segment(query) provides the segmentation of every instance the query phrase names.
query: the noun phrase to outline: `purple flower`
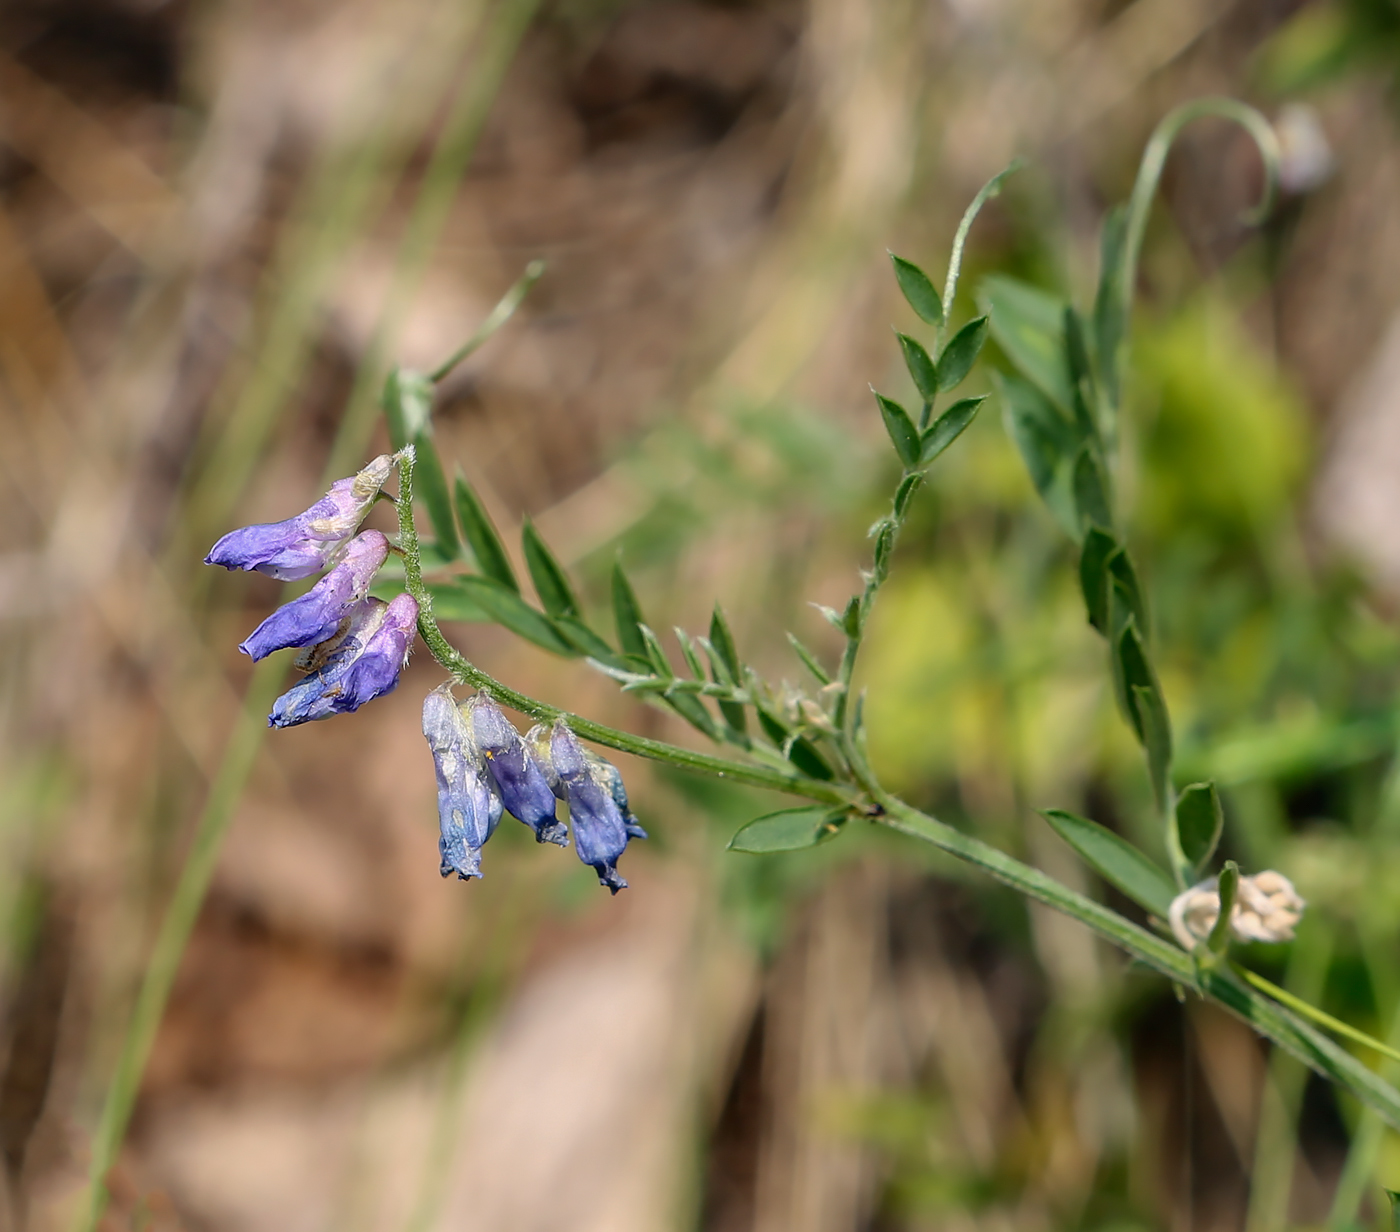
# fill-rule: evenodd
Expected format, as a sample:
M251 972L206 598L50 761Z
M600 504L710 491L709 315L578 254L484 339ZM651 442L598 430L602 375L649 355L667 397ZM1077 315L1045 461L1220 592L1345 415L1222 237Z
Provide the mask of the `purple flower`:
M631 836L645 836L627 811L624 791L620 807L616 792L622 791L620 776L611 764L585 750L569 727L561 721L548 728L541 725L533 729L526 738L550 778L554 792L568 803L576 850L581 861L595 869L601 883L615 893L627 884L615 867Z
M508 811L535 831L537 841L567 846L567 827L555 817L555 797L543 770L527 748L523 739L501 710L486 693L478 693L464 705L475 745Z
M380 455L352 477L336 481L325 496L305 512L278 523L252 525L235 530L219 540L204 559L206 564L221 565L229 569L256 570L280 580L294 580L311 576L333 562L357 530L392 471L396 460L390 455Z
M456 872L460 880L480 876L480 851L494 831L503 813L503 803L485 772L468 721L451 695L450 687L445 686L429 694L423 706L422 729L432 751L438 787L440 872L444 878Z
M307 593L276 609L238 648L256 661L279 649L317 645L332 639L356 606L364 599L373 578L387 557L389 543L380 531L368 530L351 540L340 562Z
M387 604L378 599L367 598L352 611L347 627L334 651L324 658L316 670L275 701L268 725L283 728L357 710L361 705L393 690L411 649L419 608L412 596L404 592Z

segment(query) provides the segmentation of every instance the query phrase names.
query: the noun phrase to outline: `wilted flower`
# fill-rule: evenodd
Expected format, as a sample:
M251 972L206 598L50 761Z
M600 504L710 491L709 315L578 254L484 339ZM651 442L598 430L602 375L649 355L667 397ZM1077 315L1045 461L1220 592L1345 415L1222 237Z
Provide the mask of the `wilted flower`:
M387 604L378 599L365 599L354 610L335 650L322 662L319 668L275 701L268 725L281 728L354 711L370 700L394 690L410 653L419 607L411 595L403 593Z
M1258 874L1240 877L1230 919L1230 930L1238 939L1246 941L1277 942L1290 940L1306 905L1287 878L1275 871L1267 870ZM1169 923L1179 942L1188 950L1207 939L1219 916L1220 902L1217 878L1211 878L1188 889L1174 899L1169 910Z
M644 837L645 833L631 821L619 772L602 758L587 753L566 723L556 722L551 729L541 725L531 731L526 739L545 771L556 794L568 803L576 850L581 861L595 869L601 882L614 893L627 885L615 867L631 836Z
M380 531L368 530L351 540L338 564L307 593L278 608L238 647L256 661L279 649L316 645L332 639L354 609L365 597L371 582L387 557L389 543Z
M433 756L438 788L440 871L445 878L455 871L460 879L480 876L480 851L497 826L503 812L503 802L487 776L473 738L471 727L446 686L429 694L423 706L422 727Z
M392 471L396 458L382 454L353 476L336 481L325 496L305 512L278 523L252 525L232 531L217 542L206 557L205 564L221 565L229 569L255 570L284 581L309 577L334 562L360 525Z
M567 828L555 815L555 797L545 773L514 726L486 693L477 693L464 706L477 750L484 760L485 768L500 793L506 810L533 829L538 841L567 846Z
M1268 942L1290 940L1293 936L1293 929L1301 919L1306 905L1288 878L1275 871L1267 870L1253 876L1240 879L1231 924L1232 929L1241 939Z

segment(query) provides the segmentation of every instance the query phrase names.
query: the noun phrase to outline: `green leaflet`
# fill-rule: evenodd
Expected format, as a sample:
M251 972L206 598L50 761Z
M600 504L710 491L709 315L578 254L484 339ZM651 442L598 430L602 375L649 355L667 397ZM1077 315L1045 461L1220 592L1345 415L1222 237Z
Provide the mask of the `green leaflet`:
M1219 794L1213 782L1191 784L1180 793L1175 810L1175 820L1179 847L1193 874L1200 875L1216 849L1223 829L1223 811Z
M1177 890L1170 876L1138 849L1102 825L1064 810L1042 810L1042 814L1055 831L1097 872L1134 901L1162 919L1166 919Z
M778 811L758 818L744 825L729 842L727 850L752 854L763 854L804 849L829 840L838 833L844 821L844 814L827 808L809 806Z
M464 535L482 574L517 592L519 587L507 553L497 531L472 488L463 476L458 474L455 485L456 508Z
M890 253L897 281L905 299L922 321L933 326L941 325L943 318L943 307L938 293L931 281L921 268L909 261Z
M981 316L967 323L957 331L940 353L937 363L937 390L941 392L954 388L965 379L979 355L986 341L988 330L988 317Z
M908 468L917 465L921 448L919 434L906 410L898 403L877 393L877 401L887 432L902 463Z
M565 657L579 657L580 650L566 639L547 616L531 606L516 592L493 579L482 576L469 575L457 579L454 584L491 619L525 639L547 650Z
M921 436L920 465L928 465L950 446L972 422L988 395L978 395L958 400L948 407ZM896 511L902 513L897 496Z
M546 612L552 616L580 616L580 608L566 574L530 521L526 519L522 529L522 544L527 567L539 598Z
M906 367L918 391L926 402L932 402L938 391L938 374L935 364L923 346L917 340L898 332L897 337L901 347Z

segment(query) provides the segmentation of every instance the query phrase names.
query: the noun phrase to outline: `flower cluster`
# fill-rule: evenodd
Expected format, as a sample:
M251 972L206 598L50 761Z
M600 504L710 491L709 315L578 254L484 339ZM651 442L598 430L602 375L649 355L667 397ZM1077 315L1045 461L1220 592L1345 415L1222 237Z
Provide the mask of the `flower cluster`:
M1276 942L1290 940L1306 905L1287 877L1275 871L1267 870L1254 875L1240 877L1230 918L1230 930L1237 939L1245 941ZM1170 906L1169 919L1172 930L1183 947L1189 950L1208 938L1220 914L1220 900L1217 879L1211 878L1192 887L1176 897Z
M567 846L568 829L555 815L555 797L567 802L577 855L614 894L627 884L615 867L630 838L647 837L631 812L620 772L609 762L583 748L567 724L538 725L523 738L492 699L482 692L459 704L447 684L427 696L423 710L423 730L434 759L438 786L441 874L480 878L480 852L506 810L534 830L537 841Z
M275 610L238 647L256 661L280 649L302 648L296 665L309 674L274 702L268 725L281 728L349 712L394 689L410 652L419 612L416 601L405 592L388 602L367 595L370 586L391 548L385 535L373 529L355 534L394 467L395 457L381 454L353 477L336 481L325 496L305 512L282 522L243 527L219 539L204 561L230 569L255 570L285 581L305 578L329 567L329 571L310 591Z

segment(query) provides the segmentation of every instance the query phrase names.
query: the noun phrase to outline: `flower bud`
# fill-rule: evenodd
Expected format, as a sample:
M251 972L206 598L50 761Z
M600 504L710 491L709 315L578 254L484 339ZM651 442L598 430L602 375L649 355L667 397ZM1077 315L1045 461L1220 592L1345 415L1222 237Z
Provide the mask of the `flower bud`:
M556 794L568 802L575 846L579 859L596 870L601 883L615 893L627 884L616 870L616 863L634 832L640 837L640 827L629 826L625 792L615 768L601 758L587 753L566 723L558 722L551 728L535 727L527 738ZM621 806L615 793L621 792Z
M1272 943L1290 940L1306 905L1287 878L1272 869L1254 875L1240 877L1230 918L1230 931L1239 940ZM1174 899L1169 911L1169 923L1180 944L1189 951L1208 937L1219 916L1220 904L1217 879L1211 878L1188 889Z
M286 521L242 527L222 537L205 557L205 564L221 565L228 569L255 570L281 580L293 580L311 576L333 563L360 525L392 471L395 459L390 455L380 455L354 476L336 481L327 494L306 511Z
M484 760L486 770L501 795L505 809L535 831L538 842L549 842L567 846L567 827L556 818L554 794L542 768L527 748L524 740L496 703L486 693L477 693L463 706L478 752Z
M238 647L256 661L279 649L312 646L332 639L355 606L363 600L374 577L388 556L388 540L378 530L368 530L351 540L338 564L307 593L277 609Z
M483 769L469 724L447 686L428 694L423 707L422 728L433 756L438 789L440 872L445 878L455 872L461 880L480 876L480 851L495 829L503 813L503 803Z
M338 647L320 667L275 701L268 725L283 728L354 711L367 702L394 689L409 656L418 618L418 605L406 592L387 604L369 597L354 608Z

